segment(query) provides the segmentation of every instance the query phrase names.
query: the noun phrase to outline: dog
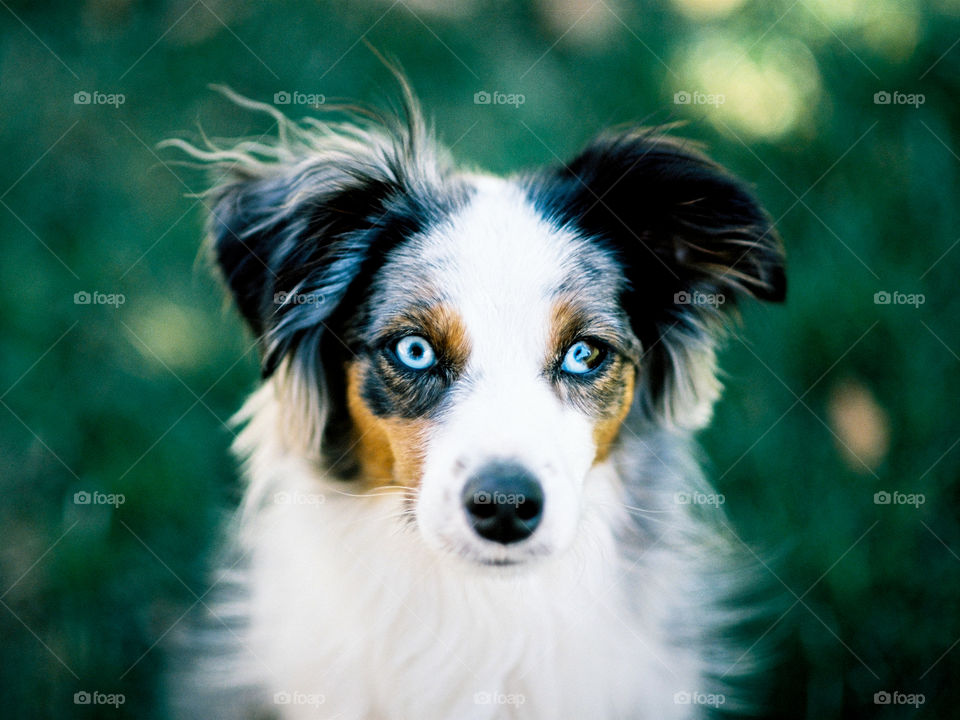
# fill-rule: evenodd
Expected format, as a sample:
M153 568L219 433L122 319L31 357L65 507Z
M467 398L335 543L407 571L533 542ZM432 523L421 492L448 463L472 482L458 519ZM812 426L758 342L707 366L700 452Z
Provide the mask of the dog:
M234 553L216 580L234 591L211 610L225 645L189 674L200 686L226 691L202 716L369 719L674 719L743 706L732 679L751 672L730 632L750 611L734 601L750 571L698 466L693 433L707 424L720 393L715 353L741 298L783 301L786 284L782 244L769 217L746 186L692 144L662 129L622 128L604 133L567 163L502 178L454 167L407 89L404 110L394 115L360 114L346 121L289 120L272 107L234 96L239 105L271 114L280 127L275 138L202 148L176 143L218 176L206 198L212 258L259 349L263 381L241 410L234 450L243 463L246 488L230 534Z

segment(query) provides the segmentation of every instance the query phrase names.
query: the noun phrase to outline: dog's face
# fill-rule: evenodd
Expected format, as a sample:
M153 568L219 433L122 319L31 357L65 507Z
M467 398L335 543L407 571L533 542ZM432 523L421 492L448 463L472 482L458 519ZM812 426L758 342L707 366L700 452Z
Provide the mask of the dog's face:
M780 245L764 213L738 182L697 152L661 136L631 132L598 140L567 166L507 180L456 174L435 158L423 130L416 124L393 135L374 134L282 149L279 164L244 163L217 192L212 231L216 256L243 315L262 340L265 374L273 377L292 423L281 429L286 447L363 492L394 485L406 490L406 516L430 547L488 566L515 564L557 553L570 545L578 530L584 486L596 466L608 461L630 416L634 427L703 425L718 391L713 364L714 336L723 313L741 293L778 300L785 290Z
M640 350L619 297L625 280L617 263L596 245L544 219L518 185L491 179L475 181L468 202L395 249L377 273L368 293L357 354L346 361L347 407L357 434L361 474L380 483L397 483L418 489L414 516L425 539L435 546L486 563L509 563L550 553L569 544L578 525L580 489L592 465L605 459L632 401Z

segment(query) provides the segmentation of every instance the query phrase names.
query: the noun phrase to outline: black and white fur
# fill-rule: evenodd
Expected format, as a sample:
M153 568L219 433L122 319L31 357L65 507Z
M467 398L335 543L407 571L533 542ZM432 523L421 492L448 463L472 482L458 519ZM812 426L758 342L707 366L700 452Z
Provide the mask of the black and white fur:
M695 717L707 707L684 699L713 693L727 709L739 702L726 682L749 665L728 643L727 630L747 613L729 604L746 572L717 508L678 502L679 493L710 493L694 459L691 432L706 425L720 391L713 353L726 316L742 295L779 302L785 293L782 251L771 222L744 185L691 146L655 130L624 129L601 136L567 164L504 179L456 169L430 134L411 100L404 120L292 123L270 107L236 98L245 107L269 111L281 126L276 140L202 149L179 144L221 174L208 199L214 261L261 347L263 383L241 412L235 451L244 462L245 495L233 529L236 566L227 574L240 590L213 610L227 646L189 673L204 689L225 691L204 717L248 717L222 702L226 696L281 718L420 719L667 719ZM479 537L462 505L464 484L495 462L521 467L543 487L542 519L528 539L507 544ZM461 355L429 376L400 376L387 332L421 333L418 314L438 306L457 317ZM557 308L563 306L621 374L619 380L572 379L558 369ZM365 468L387 448L397 457L410 452L405 478L365 477ZM373 451L358 427L357 402L371 432L392 438ZM614 408L628 376L634 378L620 424ZM598 448L598 426L616 423L607 451ZM349 398L348 374L360 384Z

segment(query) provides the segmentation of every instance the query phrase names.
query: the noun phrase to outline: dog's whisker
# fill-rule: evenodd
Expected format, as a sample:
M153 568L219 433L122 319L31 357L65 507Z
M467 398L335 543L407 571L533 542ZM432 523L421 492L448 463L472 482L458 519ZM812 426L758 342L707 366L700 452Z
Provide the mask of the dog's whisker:
M672 509L649 509L618 502L598 502L597 505L608 506L613 506L623 508L632 512L638 513L655 514L671 514L676 511Z
M334 488L328 491L334 494L354 498L392 497L397 496L403 497L408 496L415 497L415 491L409 488L397 486L398 487L381 488L367 492L353 493Z

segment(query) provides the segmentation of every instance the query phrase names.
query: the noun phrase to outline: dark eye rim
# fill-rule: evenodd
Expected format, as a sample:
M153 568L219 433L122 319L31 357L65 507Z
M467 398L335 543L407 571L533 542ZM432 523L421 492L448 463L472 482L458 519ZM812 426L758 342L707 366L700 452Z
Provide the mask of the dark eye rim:
M388 339L381 345L381 351L388 359L395 370L414 376L421 376L441 370L443 360L439 351L431 340L426 334L416 331L399 333ZM404 339L412 336L420 337L429 345L434 355L434 362L429 366L422 368L412 368L401 360L397 352L398 344Z
M575 379L583 379L592 378L608 365L610 360L615 354L614 349L606 342L593 336L581 336L568 343L559 355L557 366L557 372L562 377ZM581 342L585 342L596 348L599 352L600 356L595 366L583 373L574 373L564 370L563 364L567 354L571 348Z

